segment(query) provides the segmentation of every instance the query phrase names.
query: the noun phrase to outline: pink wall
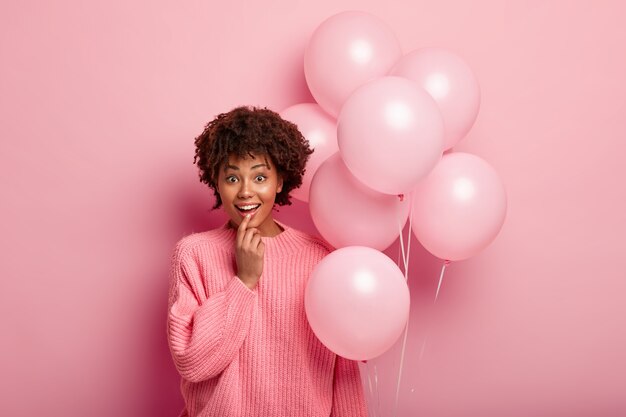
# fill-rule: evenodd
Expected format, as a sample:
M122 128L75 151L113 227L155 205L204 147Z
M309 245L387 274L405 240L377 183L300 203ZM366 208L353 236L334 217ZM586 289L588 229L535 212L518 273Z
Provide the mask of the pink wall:
M238 104L258 104L278 110L311 99L303 77L303 52L308 37L323 19L341 10L360 9L376 14L395 29L405 52L424 46L445 47L462 55L475 71L483 88L482 107L475 127L456 149L480 155L498 170L508 190L509 216L497 240L477 257L449 266L437 305L432 303L441 264L414 241L411 261L412 314L398 415L404 417L626 416L626 316L625 297L626 171L622 152L626 152L626 43L625 8L621 1L434 1L428 2L323 0L314 2L287 0L202 2L126 1L89 2L73 1L41 2L8 0L0 5L0 180L2 184L0 290L2 326L0 416L175 416L183 404L165 338L167 277L171 247L180 236L219 225L225 217L210 212L211 192L198 182L193 164L193 139L211 117ZM376 361L380 400L380 412L390 417L395 395L399 345ZM281 212L278 217L307 231L313 231L305 203L297 203ZM387 252L396 257L397 245Z

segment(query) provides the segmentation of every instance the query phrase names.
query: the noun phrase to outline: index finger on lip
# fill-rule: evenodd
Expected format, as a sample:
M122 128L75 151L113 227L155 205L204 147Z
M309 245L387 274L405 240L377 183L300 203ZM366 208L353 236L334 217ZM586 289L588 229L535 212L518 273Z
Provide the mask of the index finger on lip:
M247 224L249 223L250 216L251 215L247 214L239 225L237 233L237 239L239 244L241 244L247 228Z

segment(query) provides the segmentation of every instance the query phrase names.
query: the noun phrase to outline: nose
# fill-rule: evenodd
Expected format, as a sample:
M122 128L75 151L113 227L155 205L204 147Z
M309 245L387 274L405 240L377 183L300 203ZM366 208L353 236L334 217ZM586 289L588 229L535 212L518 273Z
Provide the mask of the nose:
M237 197L240 199L246 199L251 198L254 194L249 181L245 180L240 182L241 186L238 192Z

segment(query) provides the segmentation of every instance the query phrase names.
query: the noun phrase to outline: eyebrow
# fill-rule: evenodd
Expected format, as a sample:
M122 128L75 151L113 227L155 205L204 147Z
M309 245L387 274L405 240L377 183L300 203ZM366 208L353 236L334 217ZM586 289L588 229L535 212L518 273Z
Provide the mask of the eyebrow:
M224 171L226 171L228 169L239 170L239 167L233 165L227 164L225 167ZM258 164L253 166L252 165L251 169L254 169L265 166L267 169L271 169L268 165L264 164Z

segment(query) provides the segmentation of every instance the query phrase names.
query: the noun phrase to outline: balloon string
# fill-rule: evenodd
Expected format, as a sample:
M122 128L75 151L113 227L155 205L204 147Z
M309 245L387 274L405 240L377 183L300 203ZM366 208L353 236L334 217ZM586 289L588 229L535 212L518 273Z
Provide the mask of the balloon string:
M408 278L408 259L409 261L408 253L410 252L411 238L412 212L412 201L414 195L410 194L409 209L409 227L407 239L407 248L405 252L405 249L403 231L404 224L401 223L400 209L398 210L397 215L399 235L400 241L400 245L404 267L405 276L405 280L409 279ZM404 200L404 195L400 193L400 201L403 202Z
M408 234L407 241L408 239L407 251L410 255L411 242L412 224L412 219L413 211L412 213L413 201L413 194L412 192L409 196L409 223ZM407 270L408 268L408 257L407 259ZM407 273L407 279L408 277L408 271Z
M370 375L369 362L367 361L365 361L367 372L369 389L370 393L371 403L373 409L374 406L374 396L372 388L371 376ZM374 414L374 417L376 417L376 414Z
M401 252L400 245L399 244L398 249L397 262L399 268L401 264L400 265L401 257Z
M407 264L405 251L405 247L404 243L402 226L400 220L399 215L398 218L398 226L399 230L400 246L402 255L403 265L404 263L405 278L406 280L406 274Z
M442 282L446 266L450 264L452 262L449 260L445 260L443 265L442 268L438 285L437 291L435 297L434 304L436 303ZM418 357L418 363L421 362L427 344L428 338L428 332L427 332L424 337L423 343L422 343Z
M401 258L401 245L398 245L398 249L397 262L399 269L401 264L401 262L400 264Z
M449 260L445 260L443 265L442 268L438 285L433 305L434 304L436 303L441 286L444 274L446 267L452 262ZM421 361L426 345L428 337L428 334L426 334L420 350L419 357L418 361Z
M443 278L446 267L446 266L450 264L452 262L449 260L445 260L445 261L442 267L438 285L436 292L435 299L434 301L436 302L439 294Z
M397 414L399 398L400 385L403 368L404 356L405 356L406 344L408 333L410 315L408 316L405 328L401 352L400 361L396 391L394 414L395 417ZM408 230L407 241L407 250L406 257L404 257L405 271L405 279L408 283L409 264L410 252L410 244L412 235L410 226ZM412 219L412 204L410 204L409 209L409 225L411 225ZM402 238L402 229L400 234L401 238L401 245L403 249L403 255L404 253L404 246ZM411 197L412 200L412 194Z
M374 372L375 382L375 386L377 397L377 414L380 415L380 393L378 387L378 380L376 363L374 363Z
M406 343L408 332L409 322L408 318L405 328L402 348L400 360L400 364L397 383L395 403L394 416L397 415L398 405L399 399L400 383L402 374L404 358Z

